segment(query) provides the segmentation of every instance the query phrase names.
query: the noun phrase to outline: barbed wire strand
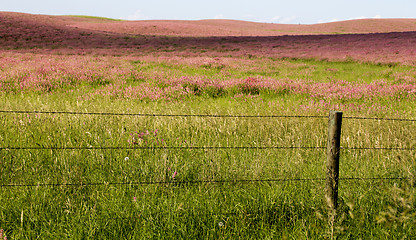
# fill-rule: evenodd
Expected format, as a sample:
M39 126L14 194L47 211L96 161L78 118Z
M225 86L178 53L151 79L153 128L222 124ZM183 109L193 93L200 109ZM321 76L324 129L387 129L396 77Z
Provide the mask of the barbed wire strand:
M89 220L93 219L97 221L102 221L127 220L133 223L133 224L137 224L137 221L142 220L148 220L146 216L141 215L139 211L139 214L134 216L129 216L125 217L119 216L103 216L93 217L89 216ZM263 214L273 214L273 213L266 210L261 211L261 210L255 211L257 212L251 211L243 211L239 210L241 211L227 212L215 212L209 211L209 214L216 216L222 217L227 216L237 216L241 215L246 216L257 216ZM34 219L28 218L27 221L31 223L49 223L53 221L58 222L57 218L51 219ZM15 222L12 220L0 220L0 223L3 223L7 225L9 224L13 224ZM223 222L220 219L218 223ZM136 215L138 211L135 211ZM157 213L160 214L160 212Z
M411 180L411 178L409 177L342 177L344 178L339 178L339 180L352 181L365 181L388 180Z
M380 150L397 151L416 151L416 148L407 148L389 147L341 147L342 150Z
M153 146L145 147L139 147L141 146L133 147L119 147L117 146L113 147L108 147L0 147L0 150L159 150L163 149L184 150L188 149L193 150L204 150L227 149L233 149L237 150L250 149L323 149L327 147L318 147L296 146L242 146L238 147L228 146L187 146L179 147L181 146L151 147Z
M186 181L153 181L131 182L108 182L86 183L49 183L27 184L4 184L0 185L0 187L54 187L89 186L96 186L119 185L182 185L205 184L210 184L233 183L248 183L271 182L297 182L320 181L325 181L327 178L283 178L279 179L251 179L229 180L208 180ZM364 181L387 180L410 180L410 177L348 177L344 178L339 178L339 180L354 181Z
M212 150L220 149L231 150L242 150L253 149L257 150L278 149L286 150L295 149L327 149L327 147L321 146L312 147L310 146L158 146L148 146L144 147L136 146L129 147L115 146L111 146L107 147L0 147L0 150L165 150ZM341 147L342 150L376 150L399 151L416 151L416 148L410 148L388 147Z
M110 182L88 183L50 183L28 184L4 184L0 185L0 187L45 187L49 186L53 187L66 186L70 187L71 186L87 186L110 185L180 185L203 184L213 184L218 183L216 184L227 183L245 183L268 182L279 182L302 181L322 181L326 179L322 178L299 178L287 179L281 178L283 179L251 179L229 180L207 180L185 181L154 181L132 182Z
M193 117L232 118L328 118L328 116L319 116L311 115L313 116L297 115L239 115L203 114L167 114L145 113L120 113L98 112L81 112L59 111L39 111L17 110L0 110L0 113L6 113L29 114L57 114L80 115L90 115L113 116L130 116L153 117ZM416 119L390 118L364 117L348 116L344 116L344 119L370 120L389 121L403 121L416 122Z
M0 110L0 113L7 113L30 114L57 114L80 115L89 115L112 116L128 116L151 117L199 117L222 118L328 118L328 116L313 116L291 115L225 115L217 114L219 115L213 114L166 114L144 113L119 113L97 112L93 112L89 113L85 112L77 112L55 111L20 111L4 110Z
M403 121L416 122L416 119L409 119L393 118L383 118L361 117L356 117L352 116L350 117L346 116L342 117L345 119L349 119L366 120L370 120L387 121Z
M266 210L261 211L261 210L255 212L253 211L243 211L239 210L241 211L227 212L215 212L209 211L209 215L210 214L214 216L239 216L237 215L251 216L263 214L273 214L273 213ZM105 216L91 217L97 221L123 220L127 220L131 221L135 224L138 224L134 222L144 219L147 220L147 217L140 214L138 215L126 217L118 216ZM32 219L30 218L26 221L33 223L45 223L45 222L49 223L53 221L58 222L57 218L51 219ZM0 220L0 223L3 223L7 225L9 223L13 224L15 222L12 220ZM223 220L219 220L220 223ZM137 214L137 211L134 212Z

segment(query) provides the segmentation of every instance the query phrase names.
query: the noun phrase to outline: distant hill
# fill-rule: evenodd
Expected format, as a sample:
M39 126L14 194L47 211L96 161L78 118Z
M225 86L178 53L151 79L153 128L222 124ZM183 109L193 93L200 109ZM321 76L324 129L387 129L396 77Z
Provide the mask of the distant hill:
M30 24L25 23L25 25L37 24L40 25L51 25L57 28L70 28L103 32L108 33L115 33L139 35L192 36L198 37L221 36L270 36L293 35L343 34L401 32L416 31L416 19L366 19L343 21L318 24L282 24L262 23L232 20L199 20L195 21L175 20L155 20L133 21L123 21L105 18L85 16L59 16L37 15L18 13L0 12L0 20L6 18L10 21L21 22L30 22Z
M259 23L233 20L205 20L191 21L169 20L125 21L116 22L102 21L92 21L88 18L83 21L74 22L71 26L93 30L100 30L112 32L132 34L157 35L184 36L197 36L201 37L208 36L270 36L293 35L328 34L374 33L416 31L416 19L366 19L317 24L308 25Z
M344 60L352 59L360 61L381 62L387 63L394 62L416 65L416 19L365 19L307 25L279 24L260 23L231 20L206 20L192 21L164 20L142 21L122 21L97 17L79 16L54 16L4 12L0 12L0 50L42 51L77 54L89 53L118 55L156 53L154 54L191 55L231 56L266 56L276 58L288 57L293 58L312 58L334 60Z

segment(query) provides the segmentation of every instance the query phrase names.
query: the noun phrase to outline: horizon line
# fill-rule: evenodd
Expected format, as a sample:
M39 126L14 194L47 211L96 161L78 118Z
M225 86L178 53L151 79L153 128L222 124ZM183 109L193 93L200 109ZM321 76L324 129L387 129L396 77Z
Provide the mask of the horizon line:
M139 19L128 19L124 17L116 18L109 17L103 16L92 15L74 14L52 14L38 13L34 13L19 11L9 11L0 11L0 13L16 13L34 15L52 16L61 17L70 17L89 18L93 18L105 20L116 21L125 21L129 22L140 21L196 21L219 20L238 21L245 22L267 24L294 25L311 25L326 24L331 23L352 21L363 20L402 20L406 19L410 20L415 19L416 21L416 17L382 17L378 16L372 17L360 17L344 19L335 19L327 21L320 21L312 23L283 23L268 21L261 21L241 19L231 18L205 18L195 19L191 18L185 19L161 18Z

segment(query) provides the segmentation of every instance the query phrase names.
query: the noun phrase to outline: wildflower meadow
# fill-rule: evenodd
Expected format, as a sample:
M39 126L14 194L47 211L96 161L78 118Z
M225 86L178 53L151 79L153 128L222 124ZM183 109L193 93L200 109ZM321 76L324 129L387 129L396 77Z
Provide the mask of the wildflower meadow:
M50 16L0 12L0 239L174 239L414 239L416 219L415 177L416 167L416 48L415 19L379 19L301 26L265 24L221 20L189 21L128 21L80 16ZM340 160L339 206L336 217L331 220L325 201L326 149L328 142L328 113L332 110L343 111Z

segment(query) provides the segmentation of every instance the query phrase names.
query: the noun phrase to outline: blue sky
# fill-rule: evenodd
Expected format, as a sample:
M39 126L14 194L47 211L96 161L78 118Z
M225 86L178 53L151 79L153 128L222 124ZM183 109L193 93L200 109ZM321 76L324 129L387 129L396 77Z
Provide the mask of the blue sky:
M380 0L376 1L356 0L258 0L210 0L206 1L188 0L72 0L0 0L0 11L9 11L39 14L64 15L88 15L131 20L170 19L192 20L220 18L263 22L303 24L308 24L362 18L416 18L416 0Z

